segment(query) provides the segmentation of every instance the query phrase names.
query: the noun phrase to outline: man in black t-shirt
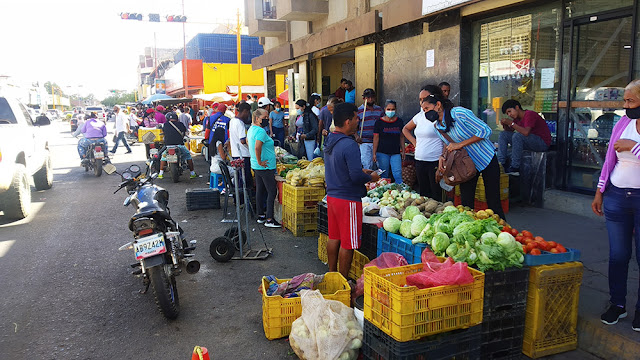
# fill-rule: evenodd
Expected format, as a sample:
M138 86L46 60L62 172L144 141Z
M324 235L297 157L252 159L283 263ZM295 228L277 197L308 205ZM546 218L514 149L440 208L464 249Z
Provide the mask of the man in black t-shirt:
M184 137L187 130L184 124L178 121L178 115L174 112L170 112L165 115L167 121L163 126L164 140L166 145L177 146L177 150L180 152L181 158L186 160L191 173L189 178L197 178L197 175L194 170L194 167L191 155L189 151L184 144ZM160 168L160 172L157 178L162 179L165 167L167 166L166 157L167 151L165 150L162 155Z

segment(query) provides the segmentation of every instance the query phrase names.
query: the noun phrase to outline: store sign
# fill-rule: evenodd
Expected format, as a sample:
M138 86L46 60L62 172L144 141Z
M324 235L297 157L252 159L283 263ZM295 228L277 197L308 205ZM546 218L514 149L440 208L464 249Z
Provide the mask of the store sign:
M493 61L489 63L480 63L479 76L484 77L490 76L493 81L515 78L519 78L533 76L534 69L530 68L530 59L524 59L520 60L509 60Z
M427 15L439 11L453 7L470 1L472 0L422 0L422 16Z
M165 80L157 79L155 79L155 93L158 94L166 94L166 85Z

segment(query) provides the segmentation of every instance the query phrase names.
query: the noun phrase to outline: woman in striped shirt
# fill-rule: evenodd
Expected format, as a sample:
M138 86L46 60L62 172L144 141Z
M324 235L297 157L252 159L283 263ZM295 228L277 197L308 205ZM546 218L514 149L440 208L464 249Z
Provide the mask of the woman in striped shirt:
M500 175L500 170L495 148L489 139L492 131L488 125L475 116L474 112L462 107L454 107L452 102L437 94L432 94L425 99L426 103L424 107L426 111L425 116L432 121L437 120L435 124L438 135L446 145L447 150L452 151L465 148L475 165L478 172L475 177L464 183L460 184L460 188L462 205L473 208L476 187L479 175L482 174L485 187L485 191L488 207L505 220L505 216L500 201L500 189L499 185ZM446 133L455 142L449 142L442 133Z

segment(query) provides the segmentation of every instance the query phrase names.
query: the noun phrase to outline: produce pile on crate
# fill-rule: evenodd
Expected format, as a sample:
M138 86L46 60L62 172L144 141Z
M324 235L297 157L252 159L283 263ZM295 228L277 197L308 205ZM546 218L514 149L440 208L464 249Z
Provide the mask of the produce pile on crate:
M325 175L324 163L322 158L316 158L311 161L302 159L297 161L297 167L286 173L285 178L288 184L295 186L313 186L324 187L325 183L324 179Z

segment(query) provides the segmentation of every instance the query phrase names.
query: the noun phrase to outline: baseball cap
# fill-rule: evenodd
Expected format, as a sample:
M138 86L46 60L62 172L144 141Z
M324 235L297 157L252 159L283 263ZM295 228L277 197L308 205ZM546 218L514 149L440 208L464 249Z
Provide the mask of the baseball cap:
M165 110L164 106L160 105L159 104L156 108L157 111L163 111Z
M174 112L170 112L166 114L165 117L168 120L177 120L178 118L177 114Z
M375 96L376 94L375 90L371 89L372 88L368 88L364 90L362 96L365 97L371 96Z
M217 111L220 112L225 113L227 109L227 106L224 104L219 104L217 107Z
M258 107L262 107L268 105L273 105L273 103L266 97L261 97L258 101Z

